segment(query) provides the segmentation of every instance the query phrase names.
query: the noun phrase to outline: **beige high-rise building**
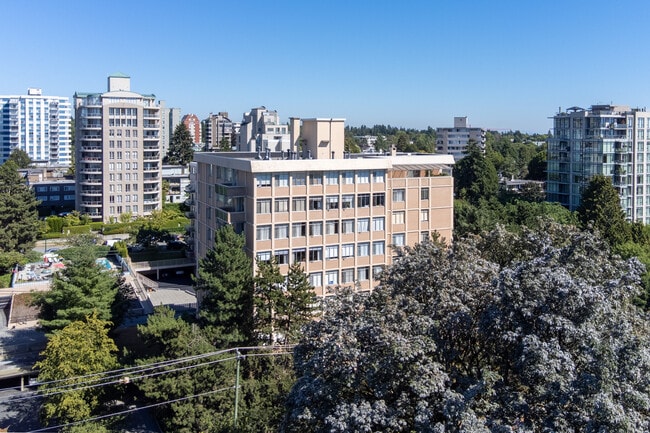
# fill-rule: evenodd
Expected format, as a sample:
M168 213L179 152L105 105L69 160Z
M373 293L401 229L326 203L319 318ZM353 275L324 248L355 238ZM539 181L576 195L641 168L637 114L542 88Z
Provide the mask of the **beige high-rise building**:
M76 209L83 214L88 214L95 220L107 221L117 220L123 215L132 217L149 215L153 210L161 209L161 175L160 128L160 108L153 95L143 95L130 91L130 77L120 74L108 76L108 91L104 93L75 93L74 99L76 124L75 148L76 180Z
M285 275L291 263L300 262L319 296L327 295L331 287L357 284L362 291L376 286L378 273L393 260L392 246L414 245L435 231L451 241L453 226L453 180L451 172L454 161L452 155L399 155L394 152L384 155L344 154L344 119L301 119L292 118L290 122L291 144L289 151L195 153L196 171L192 199L194 222L194 248L200 260L214 245L214 231L226 224L232 224L236 231L245 233L247 253L257 261L276 260Z

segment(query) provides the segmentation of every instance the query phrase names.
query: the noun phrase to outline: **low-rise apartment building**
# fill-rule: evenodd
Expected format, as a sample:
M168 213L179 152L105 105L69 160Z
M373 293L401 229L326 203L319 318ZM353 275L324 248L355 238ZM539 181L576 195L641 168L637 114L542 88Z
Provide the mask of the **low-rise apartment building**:
M300 262L319 296L327 295L331 287L357 284L360 290L368 290L375 286L380 271L392 262L392 246L414 245L435 231L451 241L453 226L453 179L450 173L454 162L452 155L399 155L394 152L385 155L350 154L344 153L344 119L301 119L291 118L291 148L286 151L195 153L196 181L191 187L194 224L194 250L200 260L214 245L214 233L221 225L232 224L236 231L245 233L247 253L257 261L276 260L285 275L291 263Z

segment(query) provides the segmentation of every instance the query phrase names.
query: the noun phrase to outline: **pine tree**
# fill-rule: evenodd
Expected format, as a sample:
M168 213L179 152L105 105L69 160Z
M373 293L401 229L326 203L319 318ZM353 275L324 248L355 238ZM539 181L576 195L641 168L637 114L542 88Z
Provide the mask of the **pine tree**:
M613 246L619 245L630 240L631 236L631 232L630 227L625 218L625 215L621 207L619 194L613 186L611 178L601 175L597 175L592 178L587 187L582 194L581 203L577 210L578 217L583 227L598 230L607 241Z
M64 270L54 275L50 291L35 293L34 305L40 308L39 316L41 325L47 330L61 329L76 321L82 320L89 315L96 311L98 319L106 321L119 318L112 315L120 310L114 309L121 281L117 276L99 267L94 261L94 255L88 250L87 254L79 256L75 262L68 263Z
M229 224L216 231L215 236L215 245L199 263L198 277L195 282L196 289L202 299L200 305L200 319L212 341L219 348L236 346L241 343L250 342L252 337L253 301L253 289L252 264L244 249L245 242L243 235L237 235Z
M307 276L300 263L293 263L289 268L286 285L286 298L280 321L280 328L284 334L287 343L297 342L300 337L300 333L302 326L313 320L317 298Z
M166 157L166 163L177 165L179 164L185 166L193 160L193 141L190 132L184 123L180 123L175 129L170 140L170 143L168 153Z
M254 327L259 339L262 344L274 344L277 340L278 328L277 324L278 318L282 316L285 309L286 299L283 290L285 281L285 277L280 273L280 269L274 259L268 262L258 262L257 266L258 268L254 281L255 286L254 299L255 310L254 315Z
M492 197L496 196L498 189L498 176L495 168L491 161L487 159L482 150L477 146L475 142L470 142L466 149L466 154L456 165L454 169L454 187L458 198L464 198L476 205L481 198L488 200Z
M0 252L10 252L14 251L24 253L33 247L39 231L39 225L37 208L38 202L32 192L18 172L17 166L12 160L0 165Z

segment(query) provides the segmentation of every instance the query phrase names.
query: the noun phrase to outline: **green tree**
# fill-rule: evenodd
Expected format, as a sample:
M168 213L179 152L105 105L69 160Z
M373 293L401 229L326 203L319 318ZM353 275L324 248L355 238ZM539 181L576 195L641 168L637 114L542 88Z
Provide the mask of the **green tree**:
M546 151L544 150L536 153L533 158L529 161L528 166L528 172L527 179L543 181L546 181L547 171L547 158Z
M301 328L314 319L315 307L317 302L317 298L314 292L314 288L309 282L308 276L304 271L300 263L296 262L289 266L289 270L286 280L285 307L279 321L279 328L285 337L285 343L293 343L297 342L301 334Z
M282 316L285 309L286 299L284 292L285 277L281 273L278 265L274 259L268 262L262 261L258 261L257 266L257 273L254 279L255 290L254 293L254 329L260 343L265 344L276 344L278 335L278 318Z
M168 367L160 367L160 371L172 370L179 367L178 371L155 375L137 383L139 388L152 402L161 402L208 392L212 390L233 386L234 374L233 362L214 362L219 357L213 356L179 364L173 364ZM198 355L216 351L200 328L174 316L174 311L167 307L155 307L154 315L149 316L146 325L138 325L138 335L148 356L139 359L136 363L141 365ZM222 431L232 424L233 402L232 393L216 392L199 398L182 401L163 406L156 410L157 417L168 431L187 433L202 431Z
M236 234L231 225L226 225L217 230L215 234L215 245L199 263L198 276L195 281L195 287L201 300L199 316L202 324L216 347L233 347L252 340L253 298L252 262L244 250L245 241L243 235Z
M220 140L219 145L219 150L222 151L230 151L232 150L232 146L229 138L225 136Z
M95 312L98 319L106 321L116 319L115 323L119 322L120 318L114 316L114 304L118 301L117 296L121 281L117 275L107 271L96 264L94 255L90 249L86 248L84 254L79 254L74 262L69 262L64 270L54 275L51 285L51 290L34 294L33 303L40 309L39 316L41 325L48 331L64 328L73 322L81 320Z
M619 194L613 186L611 178L601 175L596 175L590 181L588 185L582 193L580 205L577 210L578 217L583 227L593 230L598 230L607 241L613 246L621 244L630 240L630 228L625 218L625 215L621 207Z
M108 335L109 322L100 319L94 313L83 320L71 322L68 326L54 332L41 356L41 360L36 363L34 368L39 370L38 378L40 382L58 382L44 384L41 389L46 395L49 389L70 386L68 390L47 397L41 409L42 418L46 424L55 421L62 423L75 422L92 416L102 400L103 387L98 387L79 390L74 385L88 379L80 376L111 370L117 366L117 359L115 355L117 348L114 342Z
M184 123L180 123L175 129L170 140L170 143L168 153L166 157L166 162L170 164L187 166L186 165L193 160L193 141L190 132Z
M472 203L477 203L481 198L485 199L489 199L496 196L498 189L498 179L496 170L492 164L485 156L483 151L477 146L475 142L471 141L466 150L466 155L455 165L454 174L454 186L457 197L466 199Z
M352 135L348 135L346 134L345 136L344 149L346 152L355 153L361 153L361 148L359 145L358 141Z
M625 261L610 252L607 243L592 234L572 227L550 224L538 230L515 234L499 229L478 237L457 239L451 247L429 241L398 251L380 286L368 296L347 292L327 302L322 320L311 322L294 354L297 380L288 398L286 415L281 432L389 431L394 432L503 432L650 431L650 377L642 373L650 370L650 323L631 302L639 292L640 263L634 259Z
M21 149L15 148L11 153L7 161L12 161L16 164L18 168L23 169L28 168L32 162L30 157L29 157L28 153Z
M0 252L17 252L24 253L33 247L39 231L39 224L37 208L38 202L32 192L18 172L17 165L12 161L7 161L0 166Z

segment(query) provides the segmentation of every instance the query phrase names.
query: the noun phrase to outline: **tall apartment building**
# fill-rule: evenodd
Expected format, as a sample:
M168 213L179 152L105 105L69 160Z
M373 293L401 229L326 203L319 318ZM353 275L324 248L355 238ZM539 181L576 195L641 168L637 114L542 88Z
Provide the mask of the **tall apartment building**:
M159 101L160 109L161 126L160 135L161 150L163 157L168 154L169 148L170 140L176 127L181 123L181 115L180 108L167 108L165 105L165 101Z
M235 129L234 128L234 123L230 120L227 112L220 112L216 114L210 113L209 117L203 121L205 132L205 142L207 146L207 150L221 149L222 140L226 139L232 150Z
M200 259L213 247L215 230L226 224L231 224L237 232L245 234L247 254L257 261L276 260L285 275L291 263L300 262L319 296L326 295L330 287L358 284L361 290L368 290L376 285L378 273L393 260L392 246L414 245L435 230L449 241L453 235L453 179L450 172L454 162L452 155L344 154L344 119L294 119L290 121L291 147L286 151L196 153L191 196L188 202L194 210L189 214L194 217L194 250Z
M589 110L578 107L571 107L564 112L560 110L553 118L553 135L548 139L547 174L547 200L559 202L573 211L579 206L582 192L593 175L604 175L610 177L620 196L622 208L625 212L628 219L650 224L650 114L643 109L632 109L628 106L610 105L593 105Z
M452 154L457 161L463 157L470 140L474 142L484 150L486 141L486 130L482 128L468 126L467 117L454 117L454 127L436 128L436 151L439 153Z
M275 111L268 110L264 106L254 108L249 112L245 113L241 123L237 141L238 146L236 150L251 152L264 151L269 148L272 151L284 151L290 149L290 137L287 124L281 124L279 114Z
M201 129L201 123L198 117L194 114L187 114L182 117L182 122L187 128L192 138L194 144L198 144L202 142Z
M160 140L160 109L154 95L144 95L130 91L130 77L120 74L108 76L108 91L104 93L75 93L74 100L76 116L76 208L80 213L88 214L95 220L109 221L117 219L122 215L145 216L162 207L161 178L162 160Z
M0 164L5 162L12 150L17 149L25 151L34 162L49 165L70 165L72 161L71 130L71 105L69 97L49 96L44 96L41 89L29 88L26 95L0 95Z

